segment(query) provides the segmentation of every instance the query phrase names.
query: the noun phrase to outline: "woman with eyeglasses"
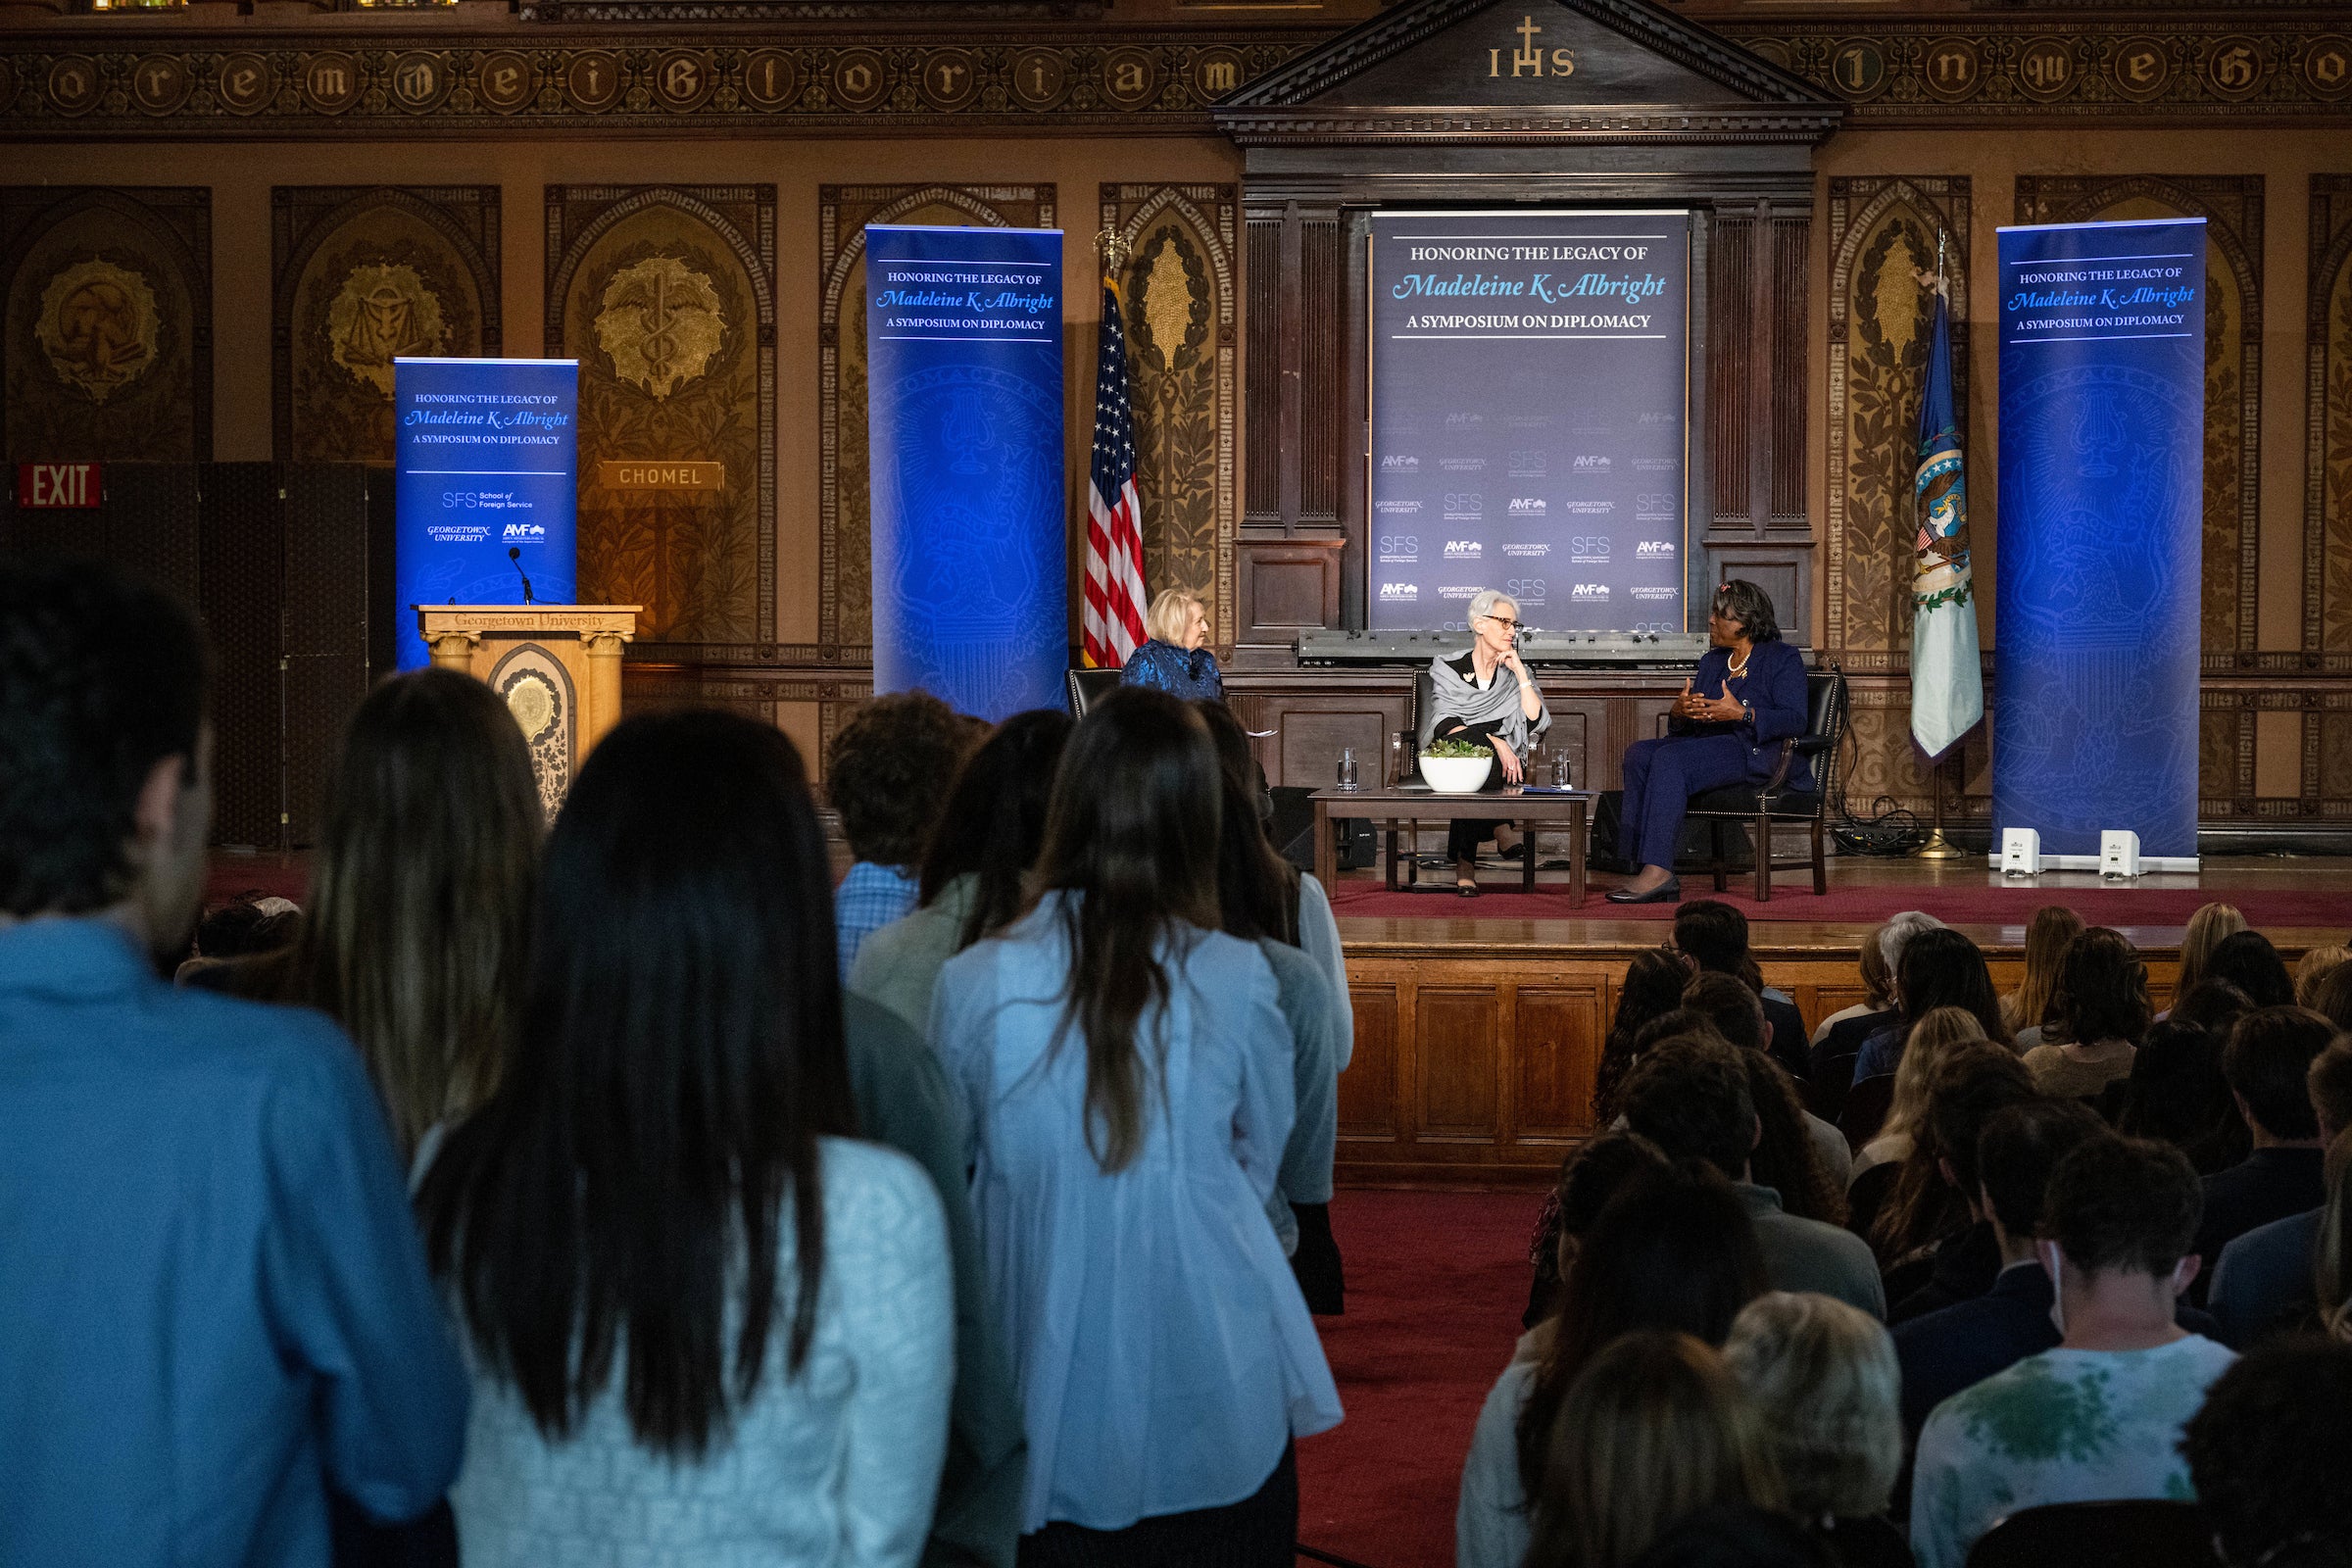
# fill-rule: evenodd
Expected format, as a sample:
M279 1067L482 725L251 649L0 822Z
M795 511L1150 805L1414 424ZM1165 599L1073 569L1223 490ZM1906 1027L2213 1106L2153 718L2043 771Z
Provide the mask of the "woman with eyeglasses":
M1499 766L1489 774L1486 791L1522 782L1530 751L1551 722L1547 707L1518 652L1519 607L1509 596L1488 588L1469 601L1468 625L1475 642L1461 656L1436 658L1431 664L1432 701L1422 719L1421 746L1448 738L1485 742L1494 749ZM1475 874L1479 844L1492 836L1504 856L1534 853L1504 821L1456 818L1448 831L1448 856L1456 867L1457 889L1462 897L1477 897Z
M1607 894L1610 901L1625 904L1680 901L1681 889L1671 869L1690 798L1715 787L1768 781L1779 761L1779 741L1803 733L1809 716L1804 656L1782 638L1770 598L1754 582L1732 578L1717 587L1708 612L1711 647L1671 706L1668 736L1634 743L1623 758L1622 848L1641 869L1628 884ZM1785 789L1810 788L1810 761L1792 758Z

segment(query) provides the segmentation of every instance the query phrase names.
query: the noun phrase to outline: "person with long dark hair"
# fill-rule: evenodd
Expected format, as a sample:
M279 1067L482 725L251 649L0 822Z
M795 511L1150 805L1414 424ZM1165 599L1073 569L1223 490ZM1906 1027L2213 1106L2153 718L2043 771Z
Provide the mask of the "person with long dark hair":
M1919 932L1903 943L1895 967L1899 1020L1873 1035L1863 1046L1855 1065L1854 1082L1896 1071L1909 1033L1936 1007L1957 1006L1976 1016L1988 1040L2009 1047L2014 1038L2002 1015L1986 960L1978 945L1963 933L1946 925Z
M1020 1560L1031 1565L1195 1561L1290 1568L1298 1500L1292 1440L1336 1425L1342 1411L1313 1325L1265 1210L1295 1119L1292 1046L1275 977L1260 948L1222 933L1216 860L1225 793L1214 747L1197 710L1152 689L1121 688L1086 715L1065 752L1051 802L1034 909L948 961L938 981L930 1035L976 1129L973 1191L993 1293L1011 1334L1030 1447Z
M736 1564L913 1563L922 1549L941 1473L954 1367L950 1246L932 1177L901 1152L853 1140L856 1120L842 1033L825 848L797 753L778 731L729 713L689 710L625 720L583 765L549 840L536 909L530 973L512 1061L486 1104L445 1138L417 1197L431 1260L455 1306L474 1365L474 1409L454 1502L468 1568L581 1557Z
M2132 942L2110 927L2089 927L2073 939L2066 951L2047 1013L2054 1036L2026 1052L2023 1057L2040 1093L2056 1098L2096 1098L2113 1082L2130 1077L2136 1049L2151 1027L2153 1013L2147 991L2145 965Z
M2246 993L2256 1008L2295 1005L2293 977L2276 948L2264 934L2248 929L2228 934L2215 948L2204 971L2205 976L2230 981Z
M1635 1042L1647 1024L1682 1006L1682 994L1691 975L1688 966L1679 956L1660 948L1640 953L1630 961L1618 992L1618 1003L1595 1074L1592 1107L1595 1126L1612 1125L1621 1109L1618 1101L1622 1083L1636 1056Z
M920 862L918 905L913 912L866 936L850 969L849 989L890 1009L918 1032L927 1028L937 972L950 956L1013 920L1027 906L1027 880L1043 841L1047 801L1074 721L1058 709L1019 712L1004 720L959 767Z

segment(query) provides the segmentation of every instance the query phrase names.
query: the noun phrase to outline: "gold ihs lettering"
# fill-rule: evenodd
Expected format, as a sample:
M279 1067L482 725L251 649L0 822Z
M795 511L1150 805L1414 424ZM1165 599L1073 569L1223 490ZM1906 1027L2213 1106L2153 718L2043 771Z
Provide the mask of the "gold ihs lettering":
M1547 52L1536 43L1536 38L1544 29L1527 14L1513 30L1521 40L1510 56L1511 76L1515 78L1525 75L1564 77L1572 74L1575 69L1574 53L1566 48L1553 48ZM1501 78L1502 50L1498 47L1490 48L1490 78Z

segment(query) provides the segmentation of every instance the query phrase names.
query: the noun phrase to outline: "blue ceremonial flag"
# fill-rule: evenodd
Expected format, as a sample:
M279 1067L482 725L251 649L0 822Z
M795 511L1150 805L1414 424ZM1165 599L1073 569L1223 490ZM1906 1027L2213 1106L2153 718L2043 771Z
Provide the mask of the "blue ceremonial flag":
M1931 760L1941 757L1984 717L1984 696L1968 532L1963 452L1957 432L1952 384L1947 282L1938 265L1927 378L1920 411L1914 494L1916 516L1911 722L1914 739Z

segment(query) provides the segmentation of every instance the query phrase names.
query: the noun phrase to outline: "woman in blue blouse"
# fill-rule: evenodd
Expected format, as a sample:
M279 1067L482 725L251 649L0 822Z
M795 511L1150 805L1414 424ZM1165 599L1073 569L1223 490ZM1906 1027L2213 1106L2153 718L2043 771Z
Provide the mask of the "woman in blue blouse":
M1613 902L1628 904L1679 901L1681 888L1671 869L1690 799L1711 788L1769 779L1779 760L1779 741L1803 733L1809 712L1803 654L1783 640L1770 598L1753 582L1734 578L1719 586L1710 605L1709 628L1712 644L1670 710L1670 735L1631 745L1623 760L1623 841L1641 870L1627 885L1606 895ZM1808 760L1793 759L1786 787L1804 789L1810 780Z
M1200 596L1183 588L1167 588L1154 597L1145 622L1151 637L1130 657L1122 670L1122 684L1156 688L1185 701L1223 699L1220 667L1207 644L1209 629L1206 608Z

